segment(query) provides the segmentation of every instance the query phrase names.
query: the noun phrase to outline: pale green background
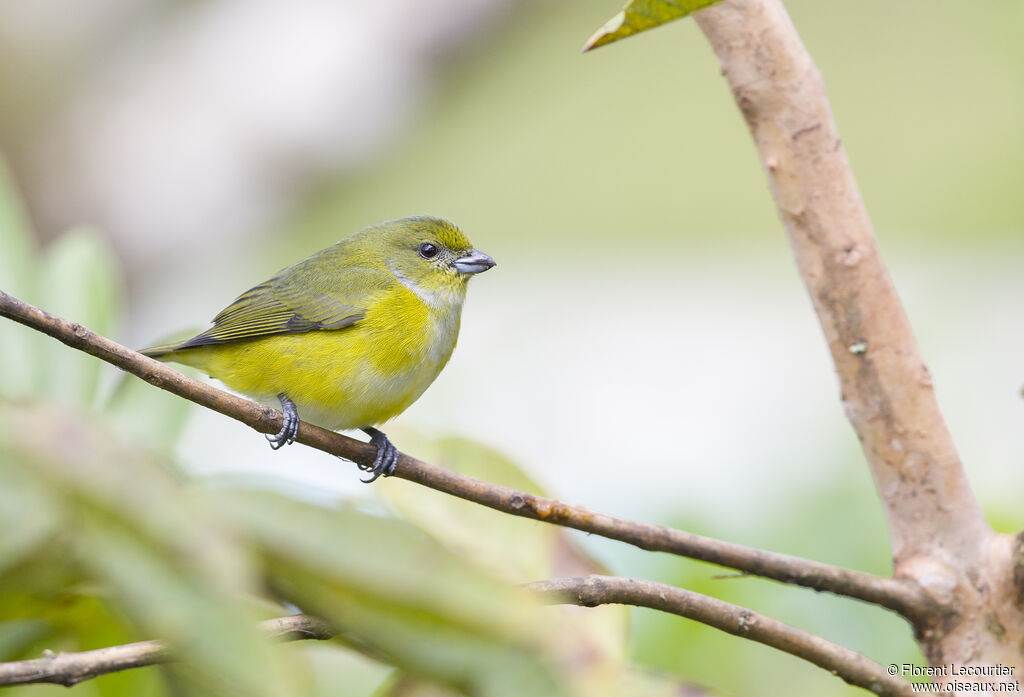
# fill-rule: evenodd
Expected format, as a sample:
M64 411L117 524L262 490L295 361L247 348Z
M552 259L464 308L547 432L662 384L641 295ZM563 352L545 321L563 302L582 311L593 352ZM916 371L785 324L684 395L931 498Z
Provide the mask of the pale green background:
M447 65L412 127L393 142L386 155L335 181L327 177L288 220L243 247L218 245L215 232L187 254L191 263L137 280L119 339L138 346L183 325L199 325L240 291L289 263L369 223L424 212L456 220L500 265L472 283L460 346L446 374L389 431L400 446L403 431L469 436L505 450L562 499L592 508L882 574L890 572L884 517L855 438L845 421L825 345L795 270L752 145L710 49L692 21L685 20L584 56L577 52L588 35L619 9L618 0L526 2ZM975 488L993 523L1006 532L1024 527L1024 326L1024 44L1024 5L1010 0L974 3L918 2L789 2L793 20L822 72L847 151ZM713 579L718 570L587 538L583 541L617 573L677 583L743 604L862 651L881 663L920 661L906 622L866 605L751 579ZM635 660L744 696L862 694L804 662L676 618L636 611ZM238 471L284 478L308 496L364 493L350 470L298 448L272 455L258 437L214 414L195 413L179 454L198 472Z

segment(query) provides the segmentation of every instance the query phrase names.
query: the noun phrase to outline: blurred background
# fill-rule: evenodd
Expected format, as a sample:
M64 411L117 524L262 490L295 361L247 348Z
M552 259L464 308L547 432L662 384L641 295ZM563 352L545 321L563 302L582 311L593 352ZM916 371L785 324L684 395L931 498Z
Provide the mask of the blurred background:
M619 0L444 0L426 6L404 0L202 0L29 0L1 0L0 10L0 147L42 249L69 228L88 226L103 236L119 261L125 305L108 335L136 348L183 329L200 328L242 290L368 224L408 215L434 214L454 220L499 266L472 283L458 348L448 368L420 401L386 429L401 449L453 434L500 450L557 497L589 508L882 574L890 572L885 520L855 438L842 413L828 351L790 256L754 148L710 49L692 21L684 20L584 56L578 52L587 36L621 8ZM911 318L972 482L993 525L1004 532L1024 528L1024 195L1024 4L1001 0L971 6L945 1L830 3L791 0L786 6L826 80L832 106L883 251ZM581 543L616 574L654 578L746 604L863 652L882 663L921 661L906 624L872 607L753 580L715 580L718 570L583 537ZM672 617L633 611L631 660L740 695L859 694L823 672L786 655ZM189 472L222 480L253 478L312 501L371 496L353 468L297 446L275 454L252 431L210 412L194 409L173 454Z

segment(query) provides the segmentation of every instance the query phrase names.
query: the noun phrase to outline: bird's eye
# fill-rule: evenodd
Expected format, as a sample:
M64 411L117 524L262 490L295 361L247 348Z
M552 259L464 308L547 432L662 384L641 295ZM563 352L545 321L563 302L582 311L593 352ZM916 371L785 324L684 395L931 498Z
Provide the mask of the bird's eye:
M432 258L436 256L438 252L438 248L434 244L428 243L424 243L419 246L419 253L423 258L428 259Z

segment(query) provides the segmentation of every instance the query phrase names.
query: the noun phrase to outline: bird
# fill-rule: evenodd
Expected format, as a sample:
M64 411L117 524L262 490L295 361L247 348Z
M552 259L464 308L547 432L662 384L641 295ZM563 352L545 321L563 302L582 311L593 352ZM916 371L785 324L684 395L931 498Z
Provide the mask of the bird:
M279 403L285 419L279 433L265 435L274 451L296 440L300 418L330 430L362 430L378 450L373 463L359 467L370 474L365 483L394 473L399 452L378 426L404 411L420 397L447 364L456 345L469 278L496 266L493 258L474 248L464 233L452 223L436 217L416 216L372 225L284 269L240 295L213 318L212 327L184 341L147 348L140 352L151 358L195 367L234 390L265 404Z

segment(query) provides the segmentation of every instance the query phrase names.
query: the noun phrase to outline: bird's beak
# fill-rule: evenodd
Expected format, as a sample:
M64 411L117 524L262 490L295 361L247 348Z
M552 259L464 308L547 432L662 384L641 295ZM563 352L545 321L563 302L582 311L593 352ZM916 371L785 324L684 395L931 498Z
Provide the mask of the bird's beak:
M453 263L454 268L460 273L467 274L476 274L488 270L497 263L490 256L478 250L474 249L467 254L456 259Z

